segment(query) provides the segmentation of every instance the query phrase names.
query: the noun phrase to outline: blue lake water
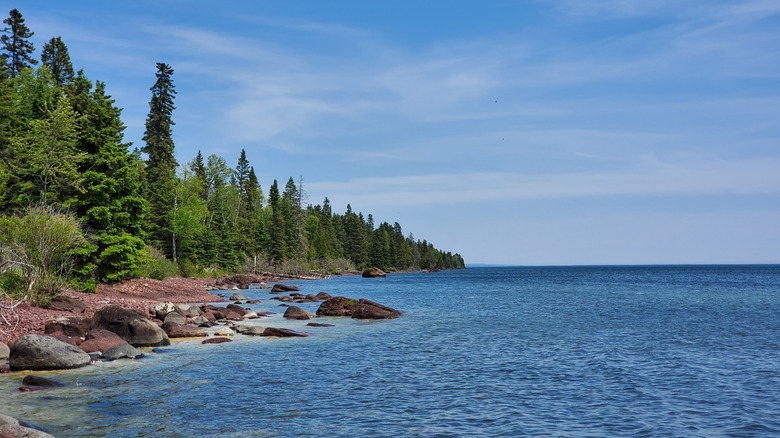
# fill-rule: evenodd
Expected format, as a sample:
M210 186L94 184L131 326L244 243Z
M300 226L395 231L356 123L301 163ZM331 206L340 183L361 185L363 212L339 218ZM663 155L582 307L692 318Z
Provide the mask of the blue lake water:
M33 393L17 393L23 374L0 375L0 411L45 428L56 436L509 436L780 436L780 266L662 266L658 267L579 267L475 268L459 271L391 275L385 279L340 278L295 282L303 293L327 292L336 295L368 298L401 310L405 315L396 320L369 322L331 318L318 320L337 325L329 328L305 327L306 321L285 321L278 315L255 323L266 326L284 326L311 333L310 338L274 339L237 336L233 343L201 346L200 341L183 341L139 361L104 363L77 370L41 374L70 384L66 389ZM250 290L244 294L264 301L252 309L283 311L265 290ZM318 304L302 304L313 312Z

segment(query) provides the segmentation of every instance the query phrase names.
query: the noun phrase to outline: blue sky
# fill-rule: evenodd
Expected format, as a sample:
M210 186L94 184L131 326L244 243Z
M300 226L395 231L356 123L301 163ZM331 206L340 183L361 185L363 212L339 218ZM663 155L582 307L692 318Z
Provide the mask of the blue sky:
M37 50L51 37L62 35L76 68L83 68L90 79L103 81L123 111L127 140L140 147L156 61L172 65L177 92L174 134L178 161L186 164L198 152L220 155L233 167L243 147L266 193L273 179L302 178L311 204L328 196L337 212L347 207L374 215L376 221L400 222L405 229L443 249L460 252L469 263L525 264L779 263L780 255L780 3L775 0L647 0L346 1L71 1L45 0L16 3L32 32Z

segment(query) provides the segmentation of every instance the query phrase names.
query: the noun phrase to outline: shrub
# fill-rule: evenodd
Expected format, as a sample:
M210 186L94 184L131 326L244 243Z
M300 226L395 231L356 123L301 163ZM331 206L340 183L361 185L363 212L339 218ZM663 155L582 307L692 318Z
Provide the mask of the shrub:
M53 207L39 206L29 208L19 215L5 216L0 217L0 272L3 276L4 285L12 290L3 289L10 294L29 294L28 299L31 303L46 304L63 289L67 287L69 277L74 266L73 253L87 243L82 231L80 222L72 215L61 211ZM20 288L18 278L24 278L25 286Z
M178 264L166 258L166 256L160 251L152 247L147 247L148 258L139 264L138 269L138 275L141 277L146 277L161 280L171 277L175 277L180 275L179 267Z

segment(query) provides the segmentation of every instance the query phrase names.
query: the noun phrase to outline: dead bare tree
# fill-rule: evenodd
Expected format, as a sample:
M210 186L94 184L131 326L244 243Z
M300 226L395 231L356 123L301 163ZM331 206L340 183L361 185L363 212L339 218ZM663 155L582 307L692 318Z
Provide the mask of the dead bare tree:
M14 332L20 321L20 317L16 312L16 308L23 303L27 302L35 283L35 267L28 263L17 260L4 260L0 262L0 275L6 274L10 270L14 269L26 271L27 280L27 284L25 292L21 298L14 298L0 287L0 332L5 333L9 332L2 327L10 327L9 331Z

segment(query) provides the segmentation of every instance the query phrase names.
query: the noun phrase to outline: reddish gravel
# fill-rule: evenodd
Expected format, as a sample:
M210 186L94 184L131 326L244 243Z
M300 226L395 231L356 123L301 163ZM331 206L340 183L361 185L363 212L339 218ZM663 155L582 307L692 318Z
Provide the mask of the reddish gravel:
M186 278L170 278L163 281L151 279L133 279L121 284L111 285L99 285L95 294L66 291L61 294L83 301L86 307L85 313L79 315L91 317L96 310L110 304L116 304L126 308L134 309L148 315L148 309L154 304L160 302L189 303L214 302L224 301L221 297L209 293L207 288L216 286L223 288L229 287L230 283L223 280L218 282L212 279ZM20 336L30 333L43 333L46 321L61 316L75 316L70 312L45 309L22 304L14 310L20 321L15 327L8 327L0 317L0 341L10 345ZM17 320L9 311L3 310L1 314L13 324Z

